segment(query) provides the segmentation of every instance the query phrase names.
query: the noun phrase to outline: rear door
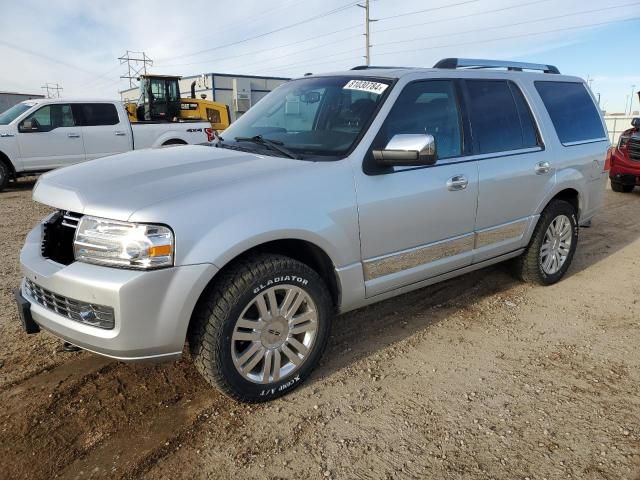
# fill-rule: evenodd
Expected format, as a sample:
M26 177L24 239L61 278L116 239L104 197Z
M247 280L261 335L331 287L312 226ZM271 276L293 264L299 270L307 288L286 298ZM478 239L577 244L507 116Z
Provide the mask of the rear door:
M113 103L96 103L79 103L73 105L75 111L82 120L82 130L86 155L86 159L89 160L128 151L132 149L131 129L127 118L120 118L117 108Z
M473 138L474 152L478 160L479 180L478 210L476 221L476 239L473 261L478 262L516 250L522 246L529 230L537 218L533 213L555 181L553 161L549 152L544 150L535 120L528 103L516 82L505 80L476 79L464 81Z
M39 108L19 123L17 137L24 171L35 171L46 170L73 164L85 160L85 154L82 136L82 130L75 117L70 104L62 103L51 103Z

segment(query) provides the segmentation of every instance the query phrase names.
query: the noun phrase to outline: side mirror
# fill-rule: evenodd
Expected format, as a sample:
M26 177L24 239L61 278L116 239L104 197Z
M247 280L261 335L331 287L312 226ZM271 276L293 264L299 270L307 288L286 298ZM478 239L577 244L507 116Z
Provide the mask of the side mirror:
M39 130L39 126L37 121L34 119L26 119L19 124L18 128L19 132L23 133L27 133L36 132Z
M631 124L634 128L639 129L640 127L640 117L635 117L631 120Z
M373 150L374 159L380 164L386 166L428 166L436 163L436 145L434 135L426 134L398 134L393 136L387 145L384 150Z

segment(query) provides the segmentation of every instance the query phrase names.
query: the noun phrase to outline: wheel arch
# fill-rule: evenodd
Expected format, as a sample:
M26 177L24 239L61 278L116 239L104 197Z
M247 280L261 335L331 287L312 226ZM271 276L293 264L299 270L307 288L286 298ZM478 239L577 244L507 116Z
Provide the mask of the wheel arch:
M326 251L311 241L295 238L282 238L261 243L246 249L232 257L224 265L218 265L219 269L202 290L192 312L188 328L188 332L191 328L193 323L193 316L202 298L213 288L220 277L239 260L258 253L267 253L283 255L304 263L318 273L325 282L330 293L333 307L337 312L341 299L341 291L339 278L336 272L335 265Z
M9 169L11 176L15 176L16 172L15 167L8 156L4 152L0 151L0 162L4 163Z

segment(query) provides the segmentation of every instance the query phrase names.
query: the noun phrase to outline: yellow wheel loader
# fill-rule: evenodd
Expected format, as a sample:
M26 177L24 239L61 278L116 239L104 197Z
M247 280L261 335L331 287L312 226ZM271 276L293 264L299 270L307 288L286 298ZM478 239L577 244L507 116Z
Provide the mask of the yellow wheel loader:
M131 122L154 122L161 121L174 122L194 120L209 121L214 130L221 131L229 127L231 117L229 107L222 103L206 100L204 95L199 100L195 94L195 80L191 85L191 98L181 98L179 84L180 76L155 75L146 75L140 76L140 95L138 101L124 104Z

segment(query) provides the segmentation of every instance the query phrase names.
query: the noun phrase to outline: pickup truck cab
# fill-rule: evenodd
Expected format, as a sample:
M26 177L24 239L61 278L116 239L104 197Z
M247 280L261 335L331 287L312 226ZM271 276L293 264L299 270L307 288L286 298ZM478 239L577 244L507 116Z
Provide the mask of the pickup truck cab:
M91 100L44 99L23 101L0 115L0 191L7 186L8 181L22 176L38 174L49 170L132 150L169 145L180 145L206 142L213 137L209 122L142 122L132 125L122 104L116 101Z
M609 153L610 169L610 178L612 190L616 192L628 193L632 192L635 186L640 186L640 117L632 118L632 127L621 134L617 146L611 148Z
M186 339L197 369L214 386L240 401L265 401L287 393L303 382L318 362L328 339L332 316L506 260L512 260L519 277L544 286L558 282L567 272L578 244L579 225L588 222L602 205L607 176L605 160L609 143L602 118L589 89L581 78L561 75L554 66L480 60L445 59L432 68L363 68L308 76L285 83L263 98L211 145L134 152L50 172L39 179L32 197L57 210L29 233L20 256L24 279L16 297L27 333L45 329L79 347L123 361L175 359L182 354Z

